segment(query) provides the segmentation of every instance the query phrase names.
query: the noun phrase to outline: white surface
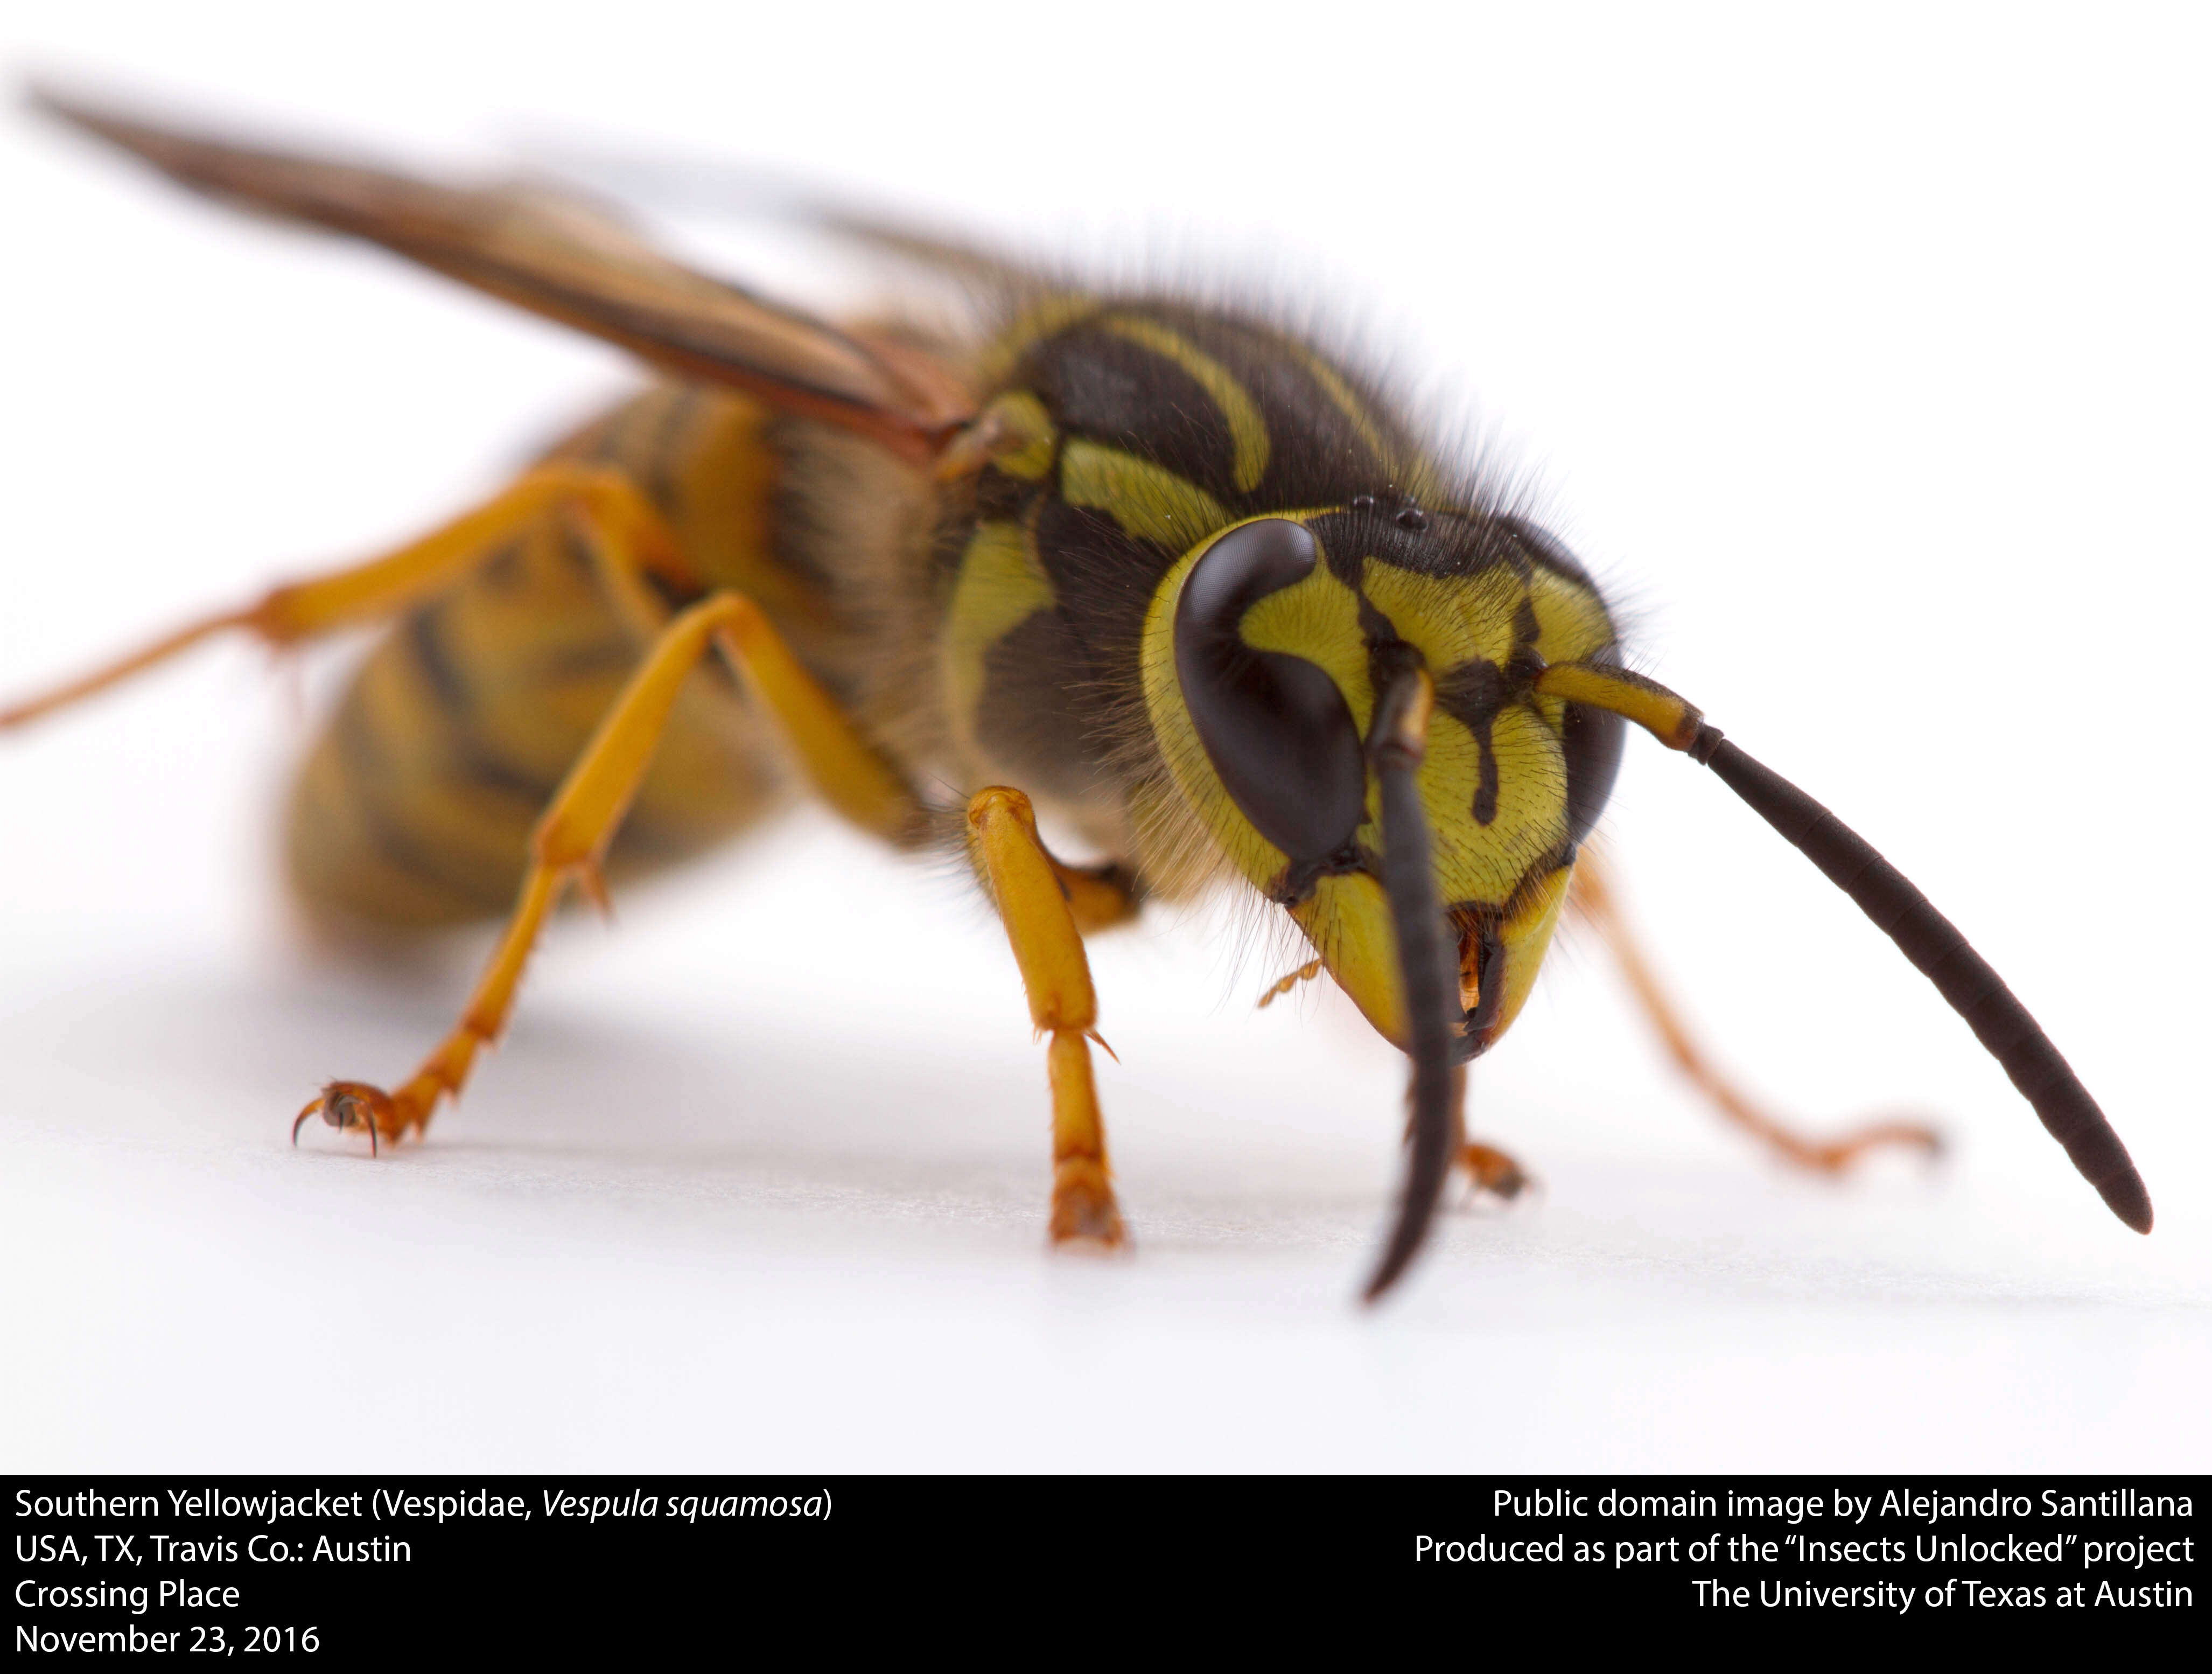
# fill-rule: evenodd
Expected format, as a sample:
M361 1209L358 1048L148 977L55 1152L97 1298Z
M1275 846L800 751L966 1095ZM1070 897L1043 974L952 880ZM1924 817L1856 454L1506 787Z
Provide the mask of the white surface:
M2207 600L2207 123L2186 10L2068 33L2014 11L1852 13L1850 35L1801 33L1763 9L1644 21L1638 12L1286 14L1260 42L1189 6L1054 40L1051 11L928 13L379 7L374 25L240 7L71 4L15 7L3 61L119 80L208 110L325 131L430 160L497 157L504 135L563 132L793 168L1051 247L1265 250L1278 283L1376 308L1431 382L1476 393L1580 548L1638 609L1646 665L1883 844L2007 973L2116 1117L2160 1207L2150 1240L2113 1223L1953 1018L1844 902L1694 769L1635 746L1607 826L1643 921L1733 1063L1816 1120L1903 1103L1942 1111L1955 1154L1934 1177L1894 1164L1841 1190L1784 1177L1717 1130L1663 1072L1594 948L1564 950L1521 1027L1478 1076L1478 1120L1546 1179L1542 1202L1453 1220L1402 1298L1374 1316L1351 1306L1391 1190L1401 1070L1332 1001L1250 1014L1273 969L1232 969L1204 926L1158 925L1099 945L1109 1131L1139 1248L1129 1261L1060 1260L1042 1250L1043 1074L996 930L957 885L808 820L553 937L507 1047L427 1143L375 1166L284 1123L319 1078L398 1074L442 1026L473 962L381 980L318 969L291 947L266 887L268 807L303 736L246 651L215 652L0 750L0 1464L11 1468L2205 1468L2211 1350L2201 668ZM349 250L257 231L10 115L2 133L9 539L0 591L0 688L17 690L182 612L422 526L622 379L616 358ZM804 289L805 254L763 247L752 271Z

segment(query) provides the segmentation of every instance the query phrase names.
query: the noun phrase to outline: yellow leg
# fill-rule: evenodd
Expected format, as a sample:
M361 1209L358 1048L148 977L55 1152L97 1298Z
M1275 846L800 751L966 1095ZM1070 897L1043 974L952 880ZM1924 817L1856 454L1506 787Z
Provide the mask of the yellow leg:
M18 725L97 692L220 632L241 629L278 646L377 621L440 593L499 552L504 539L556 508L572 512L586 537L610 597L647 639L658 630L659 613L647 599L640 578L656 574L684 587L697 585L674 534L641 489L618 470L574 461L555 461L531 469L496 497L415 543L352 568L273 589L256 605L194 623L90 674L0 713L0 728ZM807 773L832 807L862 827L893 841L912 843L922 837L921 812L910 789L872 748L750 602L732 594L716 630L725 656L776 715Z
M416 602L435 595L496 553L506 538L556 507L572 509L582 522L598 553L634 587L637 574L652 573L696 586L679 547L656 508L632 481L618 471L580 463L557 461L533 468L494 498L418 541L356 566L273 589L254 605L188 624L76 680L0 711L0 729L18 726L98 692L218 634L237 630L278 647L386 618Z
M1793 1164L1825 1172L1840 1172L1864 1152L1884 1144L1915 1147L1932 1154L1942 1149L1939 1135L1927 1125L1898 1119L1871 1123L1826 1141L1809 1138L1757 1105L1715 1066L1695 1041L1644 956L1618 906L1606 869L1592 849L1585 847L1576 866L1569 902L1602 936L1653 1028L1678 1068L1705 1093L1723 1117Z
M514 912L457 1026L396 1093L365 1083L334 1081L297 1119L319 1113L329 1125L395 1137L426 1124L440 1100L459 1093L480 1048L496 1038L508 1017L525 965L546 918L571 880L604 905L599 862L638 790L684 681L712 646L731 660L786 726L809 770L847 812L902 830L913 820L891 807L905 792L790 652L751 600L726 591L692 606L667 624L557 792L532 835L532 862Z
M722 654L775 717L816 789L838 813L863 829L902 846L919 843L927 836L923 810L910 788L861 735L849 718L784 642L765 614L741 594L722 594L725 612L716 630Z
M1037 834L1030 800L1018 790L999 787L980 791L968 804L970 843L1007 930L1037 1032L1049 1034L1048 1067L1053 1100L1054 1178L1050 1230L1054 1241L1084 1239L1111 1246L1123 1242L1124 1229L1112 1188L1087 1038L1097 1038L1095 995L1070 893Z

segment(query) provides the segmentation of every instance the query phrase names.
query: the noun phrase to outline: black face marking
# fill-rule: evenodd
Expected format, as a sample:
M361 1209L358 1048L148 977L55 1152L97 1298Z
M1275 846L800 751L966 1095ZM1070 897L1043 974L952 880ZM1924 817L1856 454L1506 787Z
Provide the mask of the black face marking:
M1365 813L1366 773L1360 737L1345 698L1326 671L1303 658L1253 648L1241 637L1240 623L1255 602L1312 574L1320 557L1318 545L1308 529L1286 519L1267 519L1231 530L1201 557L1185 581L1176 607L1174 639L1176 673L1193 724L1224 788L1261 835L1286 855L1294 871L1325 867L1347 848Z
M1319 880L1325 877L1361 874L1379 878L1381 861L1373 850L1350 841L1334 854L1321 859L1288 862L1270 886L1267 896L1279 905L1293 908L1310 897Z
M1534 608L1533 597L1524 596L1516 607L1515 618L1515 632L1517 648L1532 648L1540 635L1540 623Z
M1488 826L1497 817L1500 787L1499 774L1492 734L1492 721L1511 697L1515 687L1506 671L1486 659L1475 658L1449 669L1437 681L1437 707L1461 721L1475 739L1478 749L1478 784L1470 811L1478 825Z
M1419 575L1464 578L1504 563L1518 569L1528 563L1510 541L1498 539L1487 520L1441 512L1420 511L1421 527L1401 525L1401 514L1386 517L1353 502L1345 509L1326 513L1310 520L1310 527L1322 545L1333 574L1357 589L1365 563L1370 560Z
M1393 623L1361 591L1357 597L1358 617L1370 655L1371 687L1377 691L1383 690L1396 670L1402 654L1398 648L1406 645ZM1388 651L1381 666L1377 666L1376 653Z

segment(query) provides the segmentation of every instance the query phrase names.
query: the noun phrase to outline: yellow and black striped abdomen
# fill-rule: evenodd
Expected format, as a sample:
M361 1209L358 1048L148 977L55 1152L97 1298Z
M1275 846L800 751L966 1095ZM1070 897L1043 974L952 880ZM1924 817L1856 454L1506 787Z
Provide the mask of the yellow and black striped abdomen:
M512 906L533 824L643 652L641 624L615 606L582 537L562 513L549 513L513 535L467 581L410 613L371 651L298 776L289 812L288 862L296 891L315 915L393 928L431 928L498 916ZM769 561L767 533L777 470L760 410L739 399L673 385L647 392L555 450L551 457L589 460L624 469L665 513L698 574L745 587L778 614L805 613L804 584ZM609 862L617 875L666 865L735 834L778 800L784 782L775 746L737 686L717 665L692 676Z

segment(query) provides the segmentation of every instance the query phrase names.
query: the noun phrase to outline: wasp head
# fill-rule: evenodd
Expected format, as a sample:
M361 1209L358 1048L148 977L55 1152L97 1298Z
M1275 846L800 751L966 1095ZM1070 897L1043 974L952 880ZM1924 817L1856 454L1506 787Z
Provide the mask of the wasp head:
M1534 677L1551 660L1605 660L1614 644L1613 624L1585 572L1556 542L1515 518L1445 513L1364 496L1346 507L1249 519L1218 531L1185 556L1156 598L1146 630L1147 705L1178 788L1247 880L1291 914L1331 973L1379 1032L1403 1048L1412 1040L1393 905L1411 886L1386 864L1382 787L1374 750L1377 709L1395 680L1418 668L1433 688L1413 780L1426 832L1431 888L1458 976L1452 1053L1464 1061L1501 1038L1527 996L1557 920L1577 849L1602 807L1619 764L1620 718L1536 693Z

